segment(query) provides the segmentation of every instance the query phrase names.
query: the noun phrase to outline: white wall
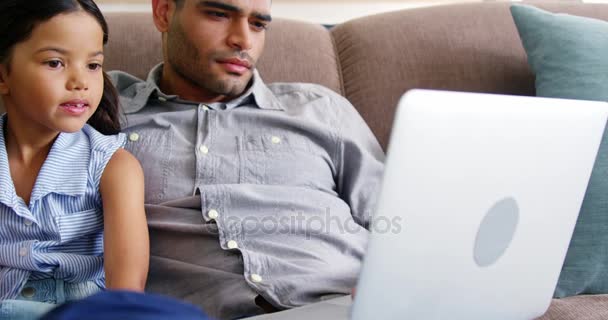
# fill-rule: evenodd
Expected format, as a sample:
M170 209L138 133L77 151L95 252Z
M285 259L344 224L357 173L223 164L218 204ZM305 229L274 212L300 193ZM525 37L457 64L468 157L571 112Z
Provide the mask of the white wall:
M435 5L447 3L464 2L479 2L483 0L273 0L272 14L276 17L282 17L318 23L331 24L339 23L353 18L371 14L401 9ZM99 0L97 1L104 12L111 11L150 11L150 1L142 0L118 1L120 0Z
M273 0L273 5L272 12L274 17L283 17L317 23L330 24L336 24L354 18L371 14L402 9L453 3L466 2L497 1L522 1L520 0ZM150 11L150 0L95 0L104 11ZM573 1L603 3L608 3L608 0L554 0L557 1Z
M458 2L478 2L482 0L432 0L404 1L392 0L376 1L320 0L308 0L304 1L288 0L276 0L273 3L273 15L312 22L331 24L339 23L354 18L371 14L403 9Z

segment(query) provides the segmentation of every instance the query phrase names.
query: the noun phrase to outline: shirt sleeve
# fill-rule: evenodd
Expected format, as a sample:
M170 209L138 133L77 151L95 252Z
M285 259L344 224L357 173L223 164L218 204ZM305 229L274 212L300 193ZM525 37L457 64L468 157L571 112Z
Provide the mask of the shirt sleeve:
M335 110L338 110L338 129L337 164L338 171L337 184L339 196L350 206L352 215L355 221L362 226L369 229L372 216L374 212L383 174L385 155L375 136L355 108L343 97L337 95L333 98Z
M124 133L120 133L113 135L103 135L90 126L86 124L83 130L89 137L91 145L91 161L89 167L89 173L95 185L98 190L101 177L110 159L117 150L124 147L126 143L126 136Z

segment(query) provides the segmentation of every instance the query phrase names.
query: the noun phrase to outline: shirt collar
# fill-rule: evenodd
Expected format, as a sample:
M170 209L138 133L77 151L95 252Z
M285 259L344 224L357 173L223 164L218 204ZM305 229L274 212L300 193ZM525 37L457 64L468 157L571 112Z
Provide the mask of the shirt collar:
M0 202L8 206L13 206L16 199L14 185L11 178L10 169L8 163L8 158L5 141L4 134L4 126L6 115L7 114L3 114L0 118Z
M90 147L88 138L81 136L85 134L81 131L73 133L60 133L54 143L39 173L30 197L30 202L36 201L50 193L61 194L71 196L77 196L85 194L88 181L88 167L90 156ZM13 182L11 178L5 141L4 134L0 134L0 199L4 204L14 206L17 200L17 197ZM6 123L7 115L5 114L0 117L0 133L3 133L4 127Z
M213 103L207 104L214 109L231 109L248 104L252 104L261 109L276 110L284 110L282 105L266 85L259 74L258 70L254 69L251 84L244 94L226 103ZM173 100L189 104L199 104L204 102L182 100L176 95L170 95L163 93L159 87L160 80L162 73L163 63L160 63L150 70L145 85L139 87L134 97L124 108L126 114L134 113L140 111L148 102L152 98L168 101Z

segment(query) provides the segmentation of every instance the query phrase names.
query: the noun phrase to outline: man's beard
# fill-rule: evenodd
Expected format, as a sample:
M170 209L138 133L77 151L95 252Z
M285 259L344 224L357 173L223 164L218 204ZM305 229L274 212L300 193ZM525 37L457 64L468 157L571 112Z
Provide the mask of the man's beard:
M198 87L202 90L211 95L225 96L229 98L240 96L246 90L251 78L251 74L245 77L221 79L209 70L201 58L195 45L189 41L181 26L178 19L175 19L171 25L167 37L167 59L169 64L176 73L185 80ZM255 61L246 53L236 51L230 52L222 51L216 51L210 56L208 61L214 61L236 57L248 60L252 66L250 70L253 70Z

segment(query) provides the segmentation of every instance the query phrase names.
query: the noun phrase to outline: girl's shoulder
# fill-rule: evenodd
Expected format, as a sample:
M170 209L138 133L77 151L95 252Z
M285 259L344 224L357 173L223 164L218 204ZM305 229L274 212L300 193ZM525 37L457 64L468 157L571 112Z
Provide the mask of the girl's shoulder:
M126 136L124 133L120 133L113 135L105 135L99 132L91 126L87 124L85 124L81 131L83 135L87 138L90 145L91 151L95 151L104 153L107 152L113 153L119 148L124 147L126 140Z
M126 136L123 132L115 135L105 135L99 132L86 123L79 133L83 139L88 143L89 151L88 157L89 161L88 170L89 177L91 177L95 187L94 189L97 190L103 173L110 160L119 149L123 148L126 142Z

